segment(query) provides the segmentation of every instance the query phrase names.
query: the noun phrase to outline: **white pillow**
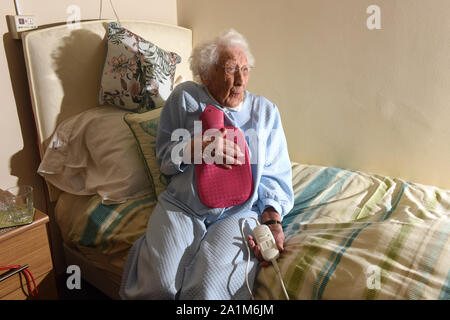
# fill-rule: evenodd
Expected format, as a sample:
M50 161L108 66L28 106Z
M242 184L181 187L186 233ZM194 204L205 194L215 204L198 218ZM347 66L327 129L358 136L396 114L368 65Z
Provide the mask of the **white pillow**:
M129 199L142 196L153 192L145 171L144 165L137 148L133 135L123 120L123 116L128 112L109 106L103 106L90 109L63 121L57 128L44 155L43 159L38 169L38 173L44 177L47 181L63 191L77 195L90 195L99 194L102 198L102 204L111 204L122 203Z

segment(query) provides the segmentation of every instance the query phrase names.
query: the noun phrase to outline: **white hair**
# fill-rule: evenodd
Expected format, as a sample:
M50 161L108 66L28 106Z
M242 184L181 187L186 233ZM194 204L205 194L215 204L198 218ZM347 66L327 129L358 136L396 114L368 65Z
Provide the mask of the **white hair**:
M233 29L222 32L223 33L211 40L206 41L199 44L193 48L192 53L189 59L190 61L190 68L193 74L194 80L201 83L201 78L207 79L212 66L218 63L219 55L222 50L238 47L245 53L249 66L254 67L254 58L249 49L249 46L245 38L239 33Z

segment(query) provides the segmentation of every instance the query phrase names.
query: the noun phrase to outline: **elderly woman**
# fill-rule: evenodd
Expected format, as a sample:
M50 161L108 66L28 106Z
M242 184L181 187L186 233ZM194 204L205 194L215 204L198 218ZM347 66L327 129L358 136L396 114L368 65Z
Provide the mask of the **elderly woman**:
M168 99L162 111L159 124L156 150L162 173L172 176L167 190L160 194L157 204L149 220L146 234L137 240L130 251L124 271L120 293L124 299L246 299L250 297L246 284L247 251L245 241L241 235L241 223L245 218L256 218L262 223L268 222L279 250L283 250L284 235L281 224L282 217L289 212L293 205L292 176L287 147L279 113L277 107L265 98L246 91L250 70L254 62L245 39L233 29L194 48L191 58L191 70L199 83L186 82L177 86ZM212 140L202 139L200 151L195 148L194 124L209 104L223 111L225 126L234 126L244 132L253 132L258 140L249 139L248 145L254 187L250 197L244 203L224 208L211 208L201 202L198 195L194 160L196 151L201 158L205 149ZM249 271L249 283L253 284L261 254L251 234L256 222L248 219L245 231L248 236L248 243L253 251ZM227 161L220 165L226 170L240 164L236 159L243 151L231 143L215 145L224 147L217 151ZM180 142L171 140L172 132L183 127L190 132L192 140ZM174 147L183 152L182 157L173 157ZM219 135L214 142L224 139L224 135Z

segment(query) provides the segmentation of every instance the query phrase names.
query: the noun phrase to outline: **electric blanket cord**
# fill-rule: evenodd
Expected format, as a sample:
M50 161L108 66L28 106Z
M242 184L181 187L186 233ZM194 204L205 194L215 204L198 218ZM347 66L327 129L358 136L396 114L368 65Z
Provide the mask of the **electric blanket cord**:
M255 220L257 225L254 230L254 233L257 244L260 246L262 257L263 255L264 260L271 262L277 274L279 279L285 296L287 300L289 300L289 296L285 287L279 267L276 260L279 256L279 251L276 245L275 241L271 232L267 225L261 225L256 218L251 217L251 219ZM241 232L242 236L247 248L247 253L248 255L246 267L246 272L245 276L247 288L252 300L254 300L254 297L249 285L248 278L248 272L250 261L250 248L246 240L243 228L245 222L247 219L246 217L241 224Z

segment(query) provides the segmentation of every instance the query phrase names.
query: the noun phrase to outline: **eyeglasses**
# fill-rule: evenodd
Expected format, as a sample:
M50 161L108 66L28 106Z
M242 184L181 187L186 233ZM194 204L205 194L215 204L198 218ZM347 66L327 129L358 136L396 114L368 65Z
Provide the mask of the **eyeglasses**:
M252 67L248 66L242 66L240 69L238 66L228 65L224 66L220 65L217 65L223 68L226 74L232 76L241 71L243 75L248 75Z

